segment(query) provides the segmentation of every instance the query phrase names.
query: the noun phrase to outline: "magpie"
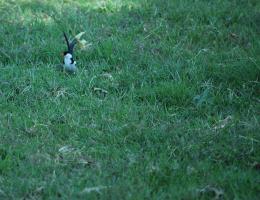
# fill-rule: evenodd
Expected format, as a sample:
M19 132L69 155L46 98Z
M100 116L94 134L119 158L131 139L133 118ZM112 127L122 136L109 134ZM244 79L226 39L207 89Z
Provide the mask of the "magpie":
M73 58L73 49L77 42L78 41L74 38L70 43L69 41L66 34L64 33L66 32L63 32L64 36L67 46L68 50L63 52L64 59L63 62L63 66L64 70L68 71L69 72L75 72L77 69L76 65L76 61Z

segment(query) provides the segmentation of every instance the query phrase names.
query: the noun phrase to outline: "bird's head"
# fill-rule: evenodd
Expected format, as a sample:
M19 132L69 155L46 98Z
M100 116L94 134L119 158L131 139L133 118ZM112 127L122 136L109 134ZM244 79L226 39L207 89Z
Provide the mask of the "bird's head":
M61 56L62 58L68 57L69 55L71 55L69 51L63 51L63 52L61 52ZM72 56L71 56L72 57Z
M69 53L68 51L63 51L65 52L62 52L63 57L64 56Z

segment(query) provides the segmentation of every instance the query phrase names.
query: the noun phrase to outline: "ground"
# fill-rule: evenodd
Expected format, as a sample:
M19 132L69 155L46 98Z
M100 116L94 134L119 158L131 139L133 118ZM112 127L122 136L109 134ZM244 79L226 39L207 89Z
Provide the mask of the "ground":
M260 191L260 127L259 122L260 28L260 3L256 0L111 0L104 1L92 0L66 0L62 1L46 0L0 0L0 158L0 199L214 199L258 199ZM83 31L87 32L82 38L93 45L84 50L77 47L75 53L78 69L77 74L68 74L58 69L62 61L61 52L66 49L63 35L64 30L70 38Z

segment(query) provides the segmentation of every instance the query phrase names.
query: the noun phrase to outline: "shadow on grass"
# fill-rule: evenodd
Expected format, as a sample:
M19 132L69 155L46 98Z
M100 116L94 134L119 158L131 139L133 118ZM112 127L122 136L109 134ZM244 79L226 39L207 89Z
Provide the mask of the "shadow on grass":
M199 2L193 4L191 10L189 1L173 1L175 2L153 0L151 1L121 1L119 6L113 1L101 4L97 1L89 2L81 1L62 3L55 1L29 1L5 2L1 11L2 26L0 37L1 44L0 53L0 62L3 66L12 65L32 67L46 65L58 65L63 62L60 53L66 48L62 32L66 31L71 37L82 31L86 31L85 39L93 44L92 48L87 51L76 51L76 59L81 69L97 68L97 70L109 73L123 71L128 73L127 77L123 73L118 76L119 88L130 88L131 83L149 88L151 83L155 83L168 81L173 82L173 86L180 81L186 82L190 88L202 81L211 81L215 85L225 84L229 87L239 89L243 83L260 80L258 66L260 60L255 56L260 47L255 43L257 30L255 28L258 23L257 18L253 17L257 15L257 11L253 10L248 14L244 8L251 9L251 4L240 5L236 8L231 16L227 16L227 12L233 6L232 2L223 4ZM245 17L240 21L241 12Z
M32 67L51 64L56 66L63 61L60 54L66 47L61 31L66 31L71 37L82 31L86 31L85 39L94 44L89 51L77 51L76 56L80 68L97 68L108 73L122 71L128 72L129 76L122 74L119 78L119 87L129 87L134 80L138 86L146 83L149 88L151 83L169 81L177 82L182 80L192 84L200 84L201 80L210 81L217 85L226 84L232 88L240 88L242 84L248 81L259 81L258 65L260 61L256 56L259 46L255 42L258 22L256 17L258 12L254 10L249 14L242 6L251 9L251 4L240 5L236 8L231 16L227 16L227 11L233 6L232 2L225 5L221 4L200 2L194 3L191 10L188 1L178 1L172 2L155 0L150 2L144 1L126 1L119 6L115 3L98 4L98 1L84 3L80 1L76 2L61 3L56 1L19 1L11 3L4 3L1 12L2 25L0 37L1 44L0 53L0 62L4 65L25 65ZM240 21L241 12L245 17Z

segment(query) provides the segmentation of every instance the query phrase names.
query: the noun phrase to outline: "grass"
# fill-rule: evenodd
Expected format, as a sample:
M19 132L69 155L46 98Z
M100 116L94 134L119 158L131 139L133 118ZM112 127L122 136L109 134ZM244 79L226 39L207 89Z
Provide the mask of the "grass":
M259 184L260 142L259 126L260 24L260 3L255 0L218 0L214 1L196 0L110 0L106 1L90 0L38 1L22 0L12 1L0 0L0 135L0 199L179 199L258 199L260 190ZM93 44L86 52L76 48L76 58L79 70L76 75L66 74L55 69L63 61L59 54L66 48L61 31L66 31L71 37L82 31L86 31L85 39Z

